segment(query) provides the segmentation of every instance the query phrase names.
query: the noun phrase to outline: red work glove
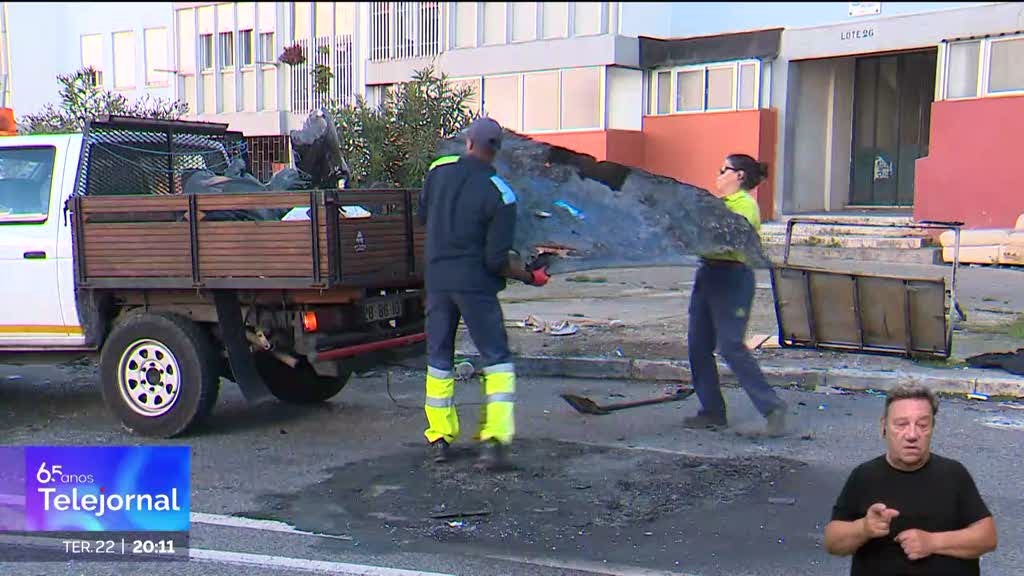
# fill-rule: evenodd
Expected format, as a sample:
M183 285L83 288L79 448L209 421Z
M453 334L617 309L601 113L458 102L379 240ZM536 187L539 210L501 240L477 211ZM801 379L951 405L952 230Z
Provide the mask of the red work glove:
M541 267L543 268L538 268L531 271L531 275L532 277L530 283L533 286L542 286L546 284L550 278L549 274L547 272L547 267Z

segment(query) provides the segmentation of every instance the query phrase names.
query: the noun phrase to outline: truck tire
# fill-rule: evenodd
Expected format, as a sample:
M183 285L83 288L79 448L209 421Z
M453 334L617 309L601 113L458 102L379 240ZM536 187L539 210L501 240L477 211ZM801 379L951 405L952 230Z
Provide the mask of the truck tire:
M348 371L340 372L338 377L319 376L312 367L304 358L294 369L266 353L256 353L253 358L257 369L272 395L285 403L302 405L323 402L337 395L347 384L352 374Z
M190 320L170 313L140 313L129 314L115 326L103 347L100 358L100 384L104 402L129 431L145 436L167 438L178 436L201 422L212 412L219 392L219 377L215 349L208 335Z

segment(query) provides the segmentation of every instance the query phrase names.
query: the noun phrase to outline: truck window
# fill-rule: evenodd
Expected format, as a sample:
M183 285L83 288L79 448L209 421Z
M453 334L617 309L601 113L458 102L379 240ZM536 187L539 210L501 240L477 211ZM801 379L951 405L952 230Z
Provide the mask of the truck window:
M0 224L21 222L40 223L46 221L49 210L52 180L56 149L51 146L0 149Z

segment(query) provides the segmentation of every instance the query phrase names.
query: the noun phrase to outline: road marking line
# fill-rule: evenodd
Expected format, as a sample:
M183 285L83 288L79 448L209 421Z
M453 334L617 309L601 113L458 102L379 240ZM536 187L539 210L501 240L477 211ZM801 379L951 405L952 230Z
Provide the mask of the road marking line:
M340 540L351 541L352 537L344 535L336 535L304 531L296 528L286 523L272 520L253 519L242 517L194 512L190 516L190 521L193 523L231 527L256 530L317 537Z
M190 559L205 562L241 565L268 568L289 569L298 571L349 576L453 576L445 574L354 564L285 557L191 548L189 550Z
M579 560L561 560L550 558L526 557L517 557L495 554L485 554L484 557L517 563L580 571L613 576L699 576L689 573L661 571L630 566L626 566Z

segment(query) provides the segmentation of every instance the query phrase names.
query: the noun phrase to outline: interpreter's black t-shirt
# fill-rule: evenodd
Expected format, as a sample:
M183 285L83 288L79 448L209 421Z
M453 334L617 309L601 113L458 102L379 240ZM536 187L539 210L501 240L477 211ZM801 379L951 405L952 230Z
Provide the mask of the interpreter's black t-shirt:
M911 562L895 539L901 531L914 528L929 532L942 532L959 530L991 515L967 469L957 461L932 454L925 466L915 472L904 472L890 466L884 455L859 465L850 475L833 509L832 520L855 521L865 516L869 507L878 502L898 511L900 515L892 521L888 537L872 539L854 553L850 576L906 576L917 575L940 576L976 576L980 574L979 561L935 555Z

